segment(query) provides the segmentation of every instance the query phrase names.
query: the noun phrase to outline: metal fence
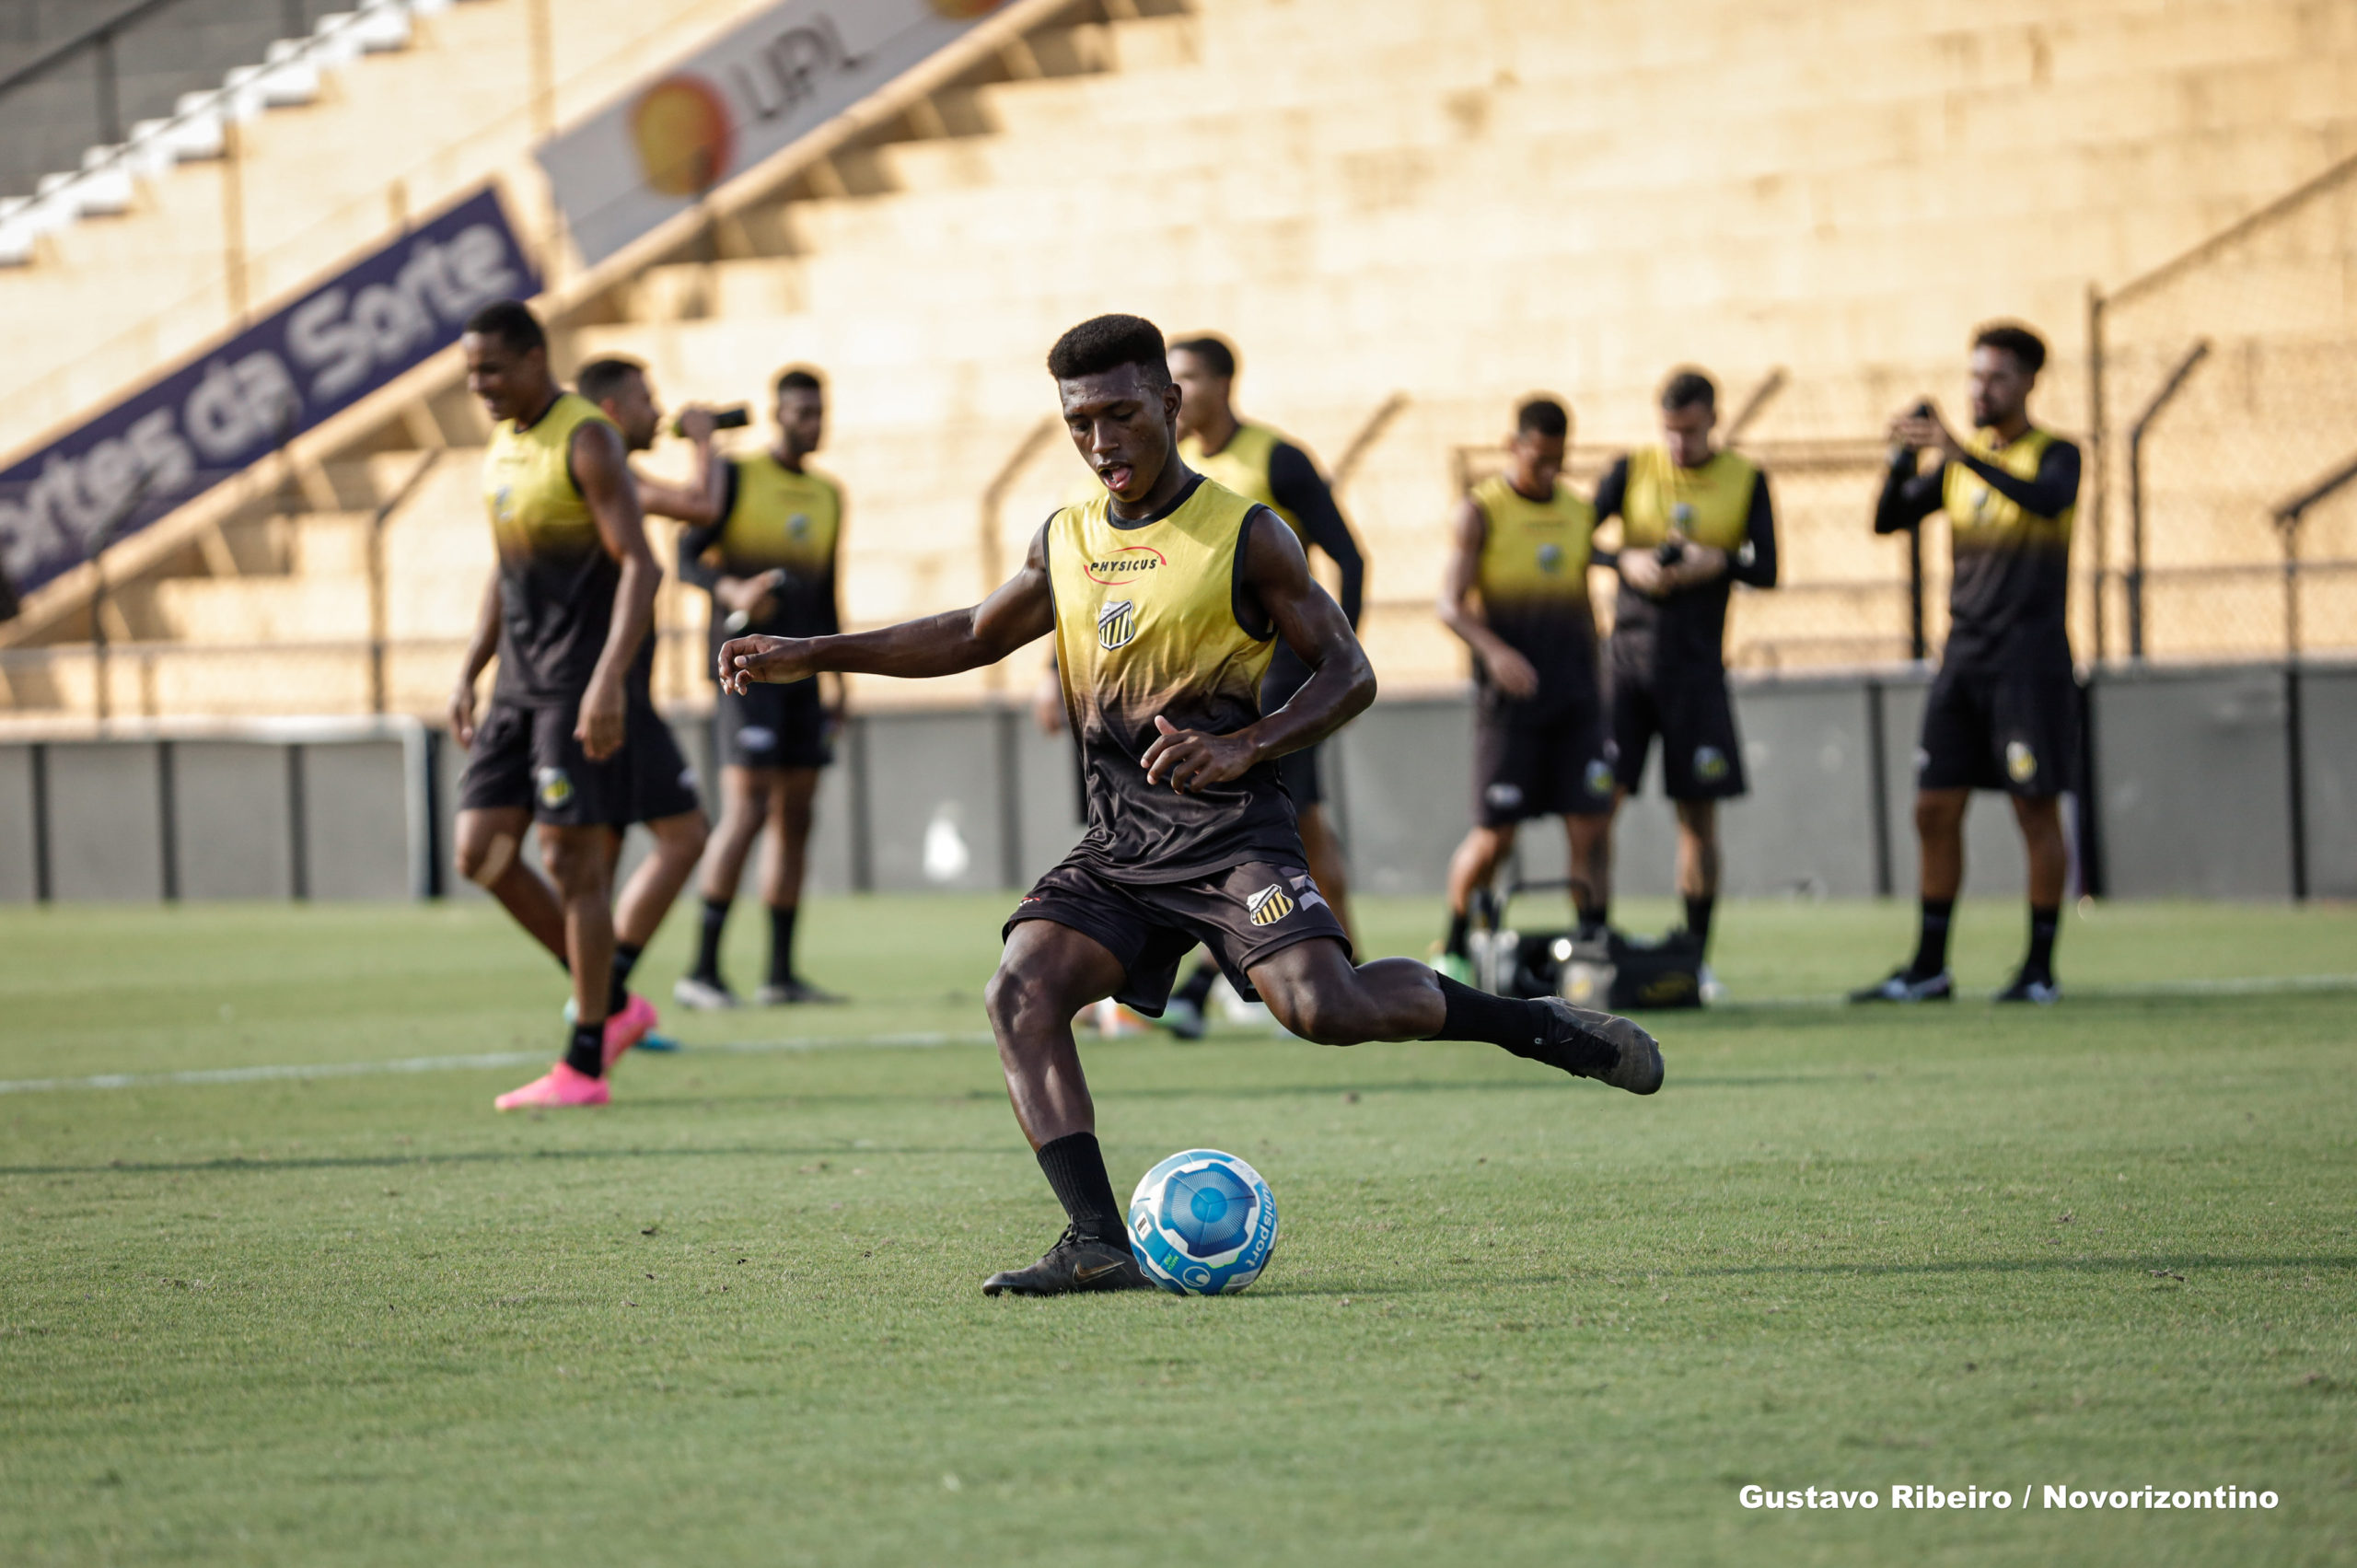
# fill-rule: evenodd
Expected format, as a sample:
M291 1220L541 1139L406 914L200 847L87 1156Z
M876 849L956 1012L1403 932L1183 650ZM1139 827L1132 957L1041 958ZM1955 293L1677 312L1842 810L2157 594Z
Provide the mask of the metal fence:
M2278 658L2357 648L2357 156L2351 157L2174 260L2090 301L2091 404L2100 458L2082 515L2089 518L2096 656L2099 658Z

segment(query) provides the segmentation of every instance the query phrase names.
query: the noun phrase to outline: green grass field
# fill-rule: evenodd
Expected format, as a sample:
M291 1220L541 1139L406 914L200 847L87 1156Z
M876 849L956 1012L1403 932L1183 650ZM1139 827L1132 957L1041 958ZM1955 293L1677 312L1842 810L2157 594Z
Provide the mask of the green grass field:
M805 913L808 970L865 999L846 1008L675 1020L689 1051L627 1063L607 1111L503 1120L489 1100L535 1069L418 1060L554 1051L561 979L487 908L60 910L0 913L0 1563L2357 1563L2357 919L2350 911L2117 906L2067 923L2061 1008L1846 1011L1805 1000L1875 976L1905 953L1910 916L1899 906L1736 904L1723 916L1718 965L1737 1002L1663 1023L1668 1086L1642 1101L1468 1044L1325 1049L1233 1029L1193 1048L1154 1038L1090 1047L1103 1135L1119 1186L1171 1149L1209 1142L1251 1158L1278 1192L1283 1233L1270 1272L1239 1298L982 1299L979 1277L1037 1254L1062 1222L1008 1115L978 1005L1005 899L834 900ZM2010 1511L1747 1512L1737 1488L2009 1489ZM2041 1490L2228 1485L2277 1493L2275 1509L2222 1514L2045 1510ZM1958 967L1976 996L2000 983L2022 935L2017 906L1967 909ZM1434 908L1399 900L1365 910L1373 947L1421 952ZM676 917L642 972L659 997L679 970L687 923ZM759 922L739 918L737 974L754 976ZM361 1068L221 1081L217 1069Z

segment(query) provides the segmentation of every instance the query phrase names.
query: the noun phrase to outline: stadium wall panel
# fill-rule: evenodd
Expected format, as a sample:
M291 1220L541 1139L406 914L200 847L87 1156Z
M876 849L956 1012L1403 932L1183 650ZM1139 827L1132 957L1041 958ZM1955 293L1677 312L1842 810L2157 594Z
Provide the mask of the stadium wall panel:
M306 744L301 748L303 859L308 898L322 900L394 900L411 895L412 853L406 750L398 740L369 740L337 744Z
M2110 892L2120 897L2282 898L2292 894L2285 680L2281 668L2107 674L2097 685L2095 707L2097 800Z
M275 744L236 741L175 741L172 766L178 896L189 900L285 899L295 891L285 748Z
M111 742L52 743L46 748L52 896L60 901L135 901L161 900L166 893L157 748L154 741Z
M0 903L32 903L39 896L35 814L34 752L31 747L0 748Z
M2313 897L2357 899L2357 668L2310 669L2301 674L2302 747L2308 893Z
M1004 847L996 727L992 713L971 712L871 715L861 721L865 745L866 788L873 887L881 891L993 889L1003 885Z
M1750 793L1723 811L1723 889L1735 896L1871 897L1876 890L1875 818L1880 803L1875 798L1865 688L1854 682L1795 683L1747 688L1739 694L1737 714Z
M1016 714L1018 723L1016 753L1020 796L1016 819L1019 829L1018 883L1027 888L1063 858L1077 842L1084 828L1077 766L1069 738L1062 732L1044 736L1026 714Z

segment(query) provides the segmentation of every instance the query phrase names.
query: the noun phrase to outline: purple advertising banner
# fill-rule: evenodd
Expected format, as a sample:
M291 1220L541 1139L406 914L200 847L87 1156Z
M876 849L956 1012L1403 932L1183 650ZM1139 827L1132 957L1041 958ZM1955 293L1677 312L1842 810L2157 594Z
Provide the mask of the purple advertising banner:
M503 297L529 298L540 289L537 272L514 236L494 190L488 187L415 227L227 342L217 344L72 432L0 472L0 569L20 593L29 593L230 477L458 340L465 319L482 304Z

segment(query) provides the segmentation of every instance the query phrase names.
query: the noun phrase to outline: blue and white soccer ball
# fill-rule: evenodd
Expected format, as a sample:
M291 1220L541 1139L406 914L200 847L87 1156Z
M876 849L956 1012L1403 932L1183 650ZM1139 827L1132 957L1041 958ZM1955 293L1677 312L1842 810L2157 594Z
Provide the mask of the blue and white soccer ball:
M1242 1291L1259 1276L1268 1260L1279 1230L1276 1204L1268 1184L1249 1165L1230 1154L1198 1148L1176 1154L1157 1164L1141 1179L1132 1195L1128 1215L1132 1251L1147 1277L1165 1290L1182 1295L1208 1295Z

